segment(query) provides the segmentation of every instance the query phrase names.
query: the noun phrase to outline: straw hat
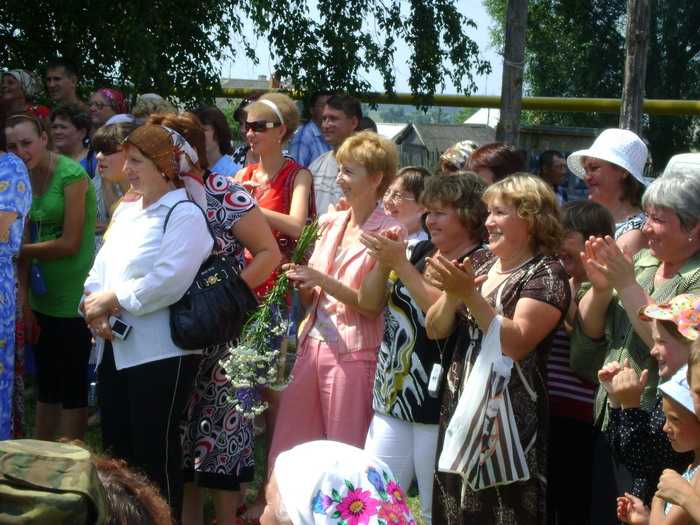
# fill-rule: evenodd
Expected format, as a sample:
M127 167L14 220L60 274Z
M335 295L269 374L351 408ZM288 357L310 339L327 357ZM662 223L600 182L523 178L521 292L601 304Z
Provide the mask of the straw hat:
M583 163L583 158L590 157L609 162L625 169L636 179L647 187L649 183L643 176L644 167L648 156L648 148L636 134L628 130L618 129L607 129L598 136L590 148L572 153L567 160L567 165L574 174L580 178L584 178L585 174Z

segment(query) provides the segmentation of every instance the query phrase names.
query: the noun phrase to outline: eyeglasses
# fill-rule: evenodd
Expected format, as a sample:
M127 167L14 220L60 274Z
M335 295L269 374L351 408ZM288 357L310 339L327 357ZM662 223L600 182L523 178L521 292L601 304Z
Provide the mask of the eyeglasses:
M85 104L89 108L93 108L93 107L99 110L101 110L105 107L109 106L111 105L102 102L96 101L90 101Z
M390 200L395 203L398 203L405 200L406 201L416 201L416 199L402 196L400 193L396 192L390 193L392 192L387 191L384 196L385 199Z
M265 132L269 129L282 126L281 122L269 122L265 120L260 120L258 121L250 122L246 121L244 125L246 132L251 131L258 133Z

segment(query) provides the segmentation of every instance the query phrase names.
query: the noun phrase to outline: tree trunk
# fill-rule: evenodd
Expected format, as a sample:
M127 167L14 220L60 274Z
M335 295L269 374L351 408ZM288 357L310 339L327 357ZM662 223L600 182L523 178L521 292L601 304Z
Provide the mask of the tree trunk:
M627 20L625 73L622 97L622 104L620 118L620 128L627 129L641 135L643 119L644 88L646 75L647 57L650 37L651 0L627 0Z
M528 0L509 0L506 15L506 29L500 112L500 118L496 133L496 140L518 146L521 116L522 91L525 45L526 37L525 33L528 15Z

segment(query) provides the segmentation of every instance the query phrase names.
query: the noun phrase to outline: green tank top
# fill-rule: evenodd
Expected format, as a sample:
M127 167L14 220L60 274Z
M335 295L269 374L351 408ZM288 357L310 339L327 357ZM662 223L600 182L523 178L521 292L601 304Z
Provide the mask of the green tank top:
M56 239L62 235L65 209L64 187L82 179L88 180L89 187L86 196L86 210L81 243L79 251L76 255L55 259L45 259L33 261L41 264L47 291L42 295L35 295L30 286L29 294L30 306L33 310L56 317L79 317L78 307L88 273L93 263L96 214L96 201L94 187L85 170L76 162L61 155L50 183L44 194L39 197L33 196L30 211L30 221L36 229L36 243Z

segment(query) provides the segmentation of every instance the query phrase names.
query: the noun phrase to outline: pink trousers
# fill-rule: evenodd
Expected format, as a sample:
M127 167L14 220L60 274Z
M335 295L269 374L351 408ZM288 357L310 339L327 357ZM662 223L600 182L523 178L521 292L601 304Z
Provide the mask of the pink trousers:
M295 364L291 372L293 379L282 394L279 412L268 461L268 471L272 471L277 457L280 453L306 442L325 439L338 441L363 448L373 412L371 407L372 393L376 368L376 349L361 350L339 355L337 342L324 342L307 336L297 353Z

